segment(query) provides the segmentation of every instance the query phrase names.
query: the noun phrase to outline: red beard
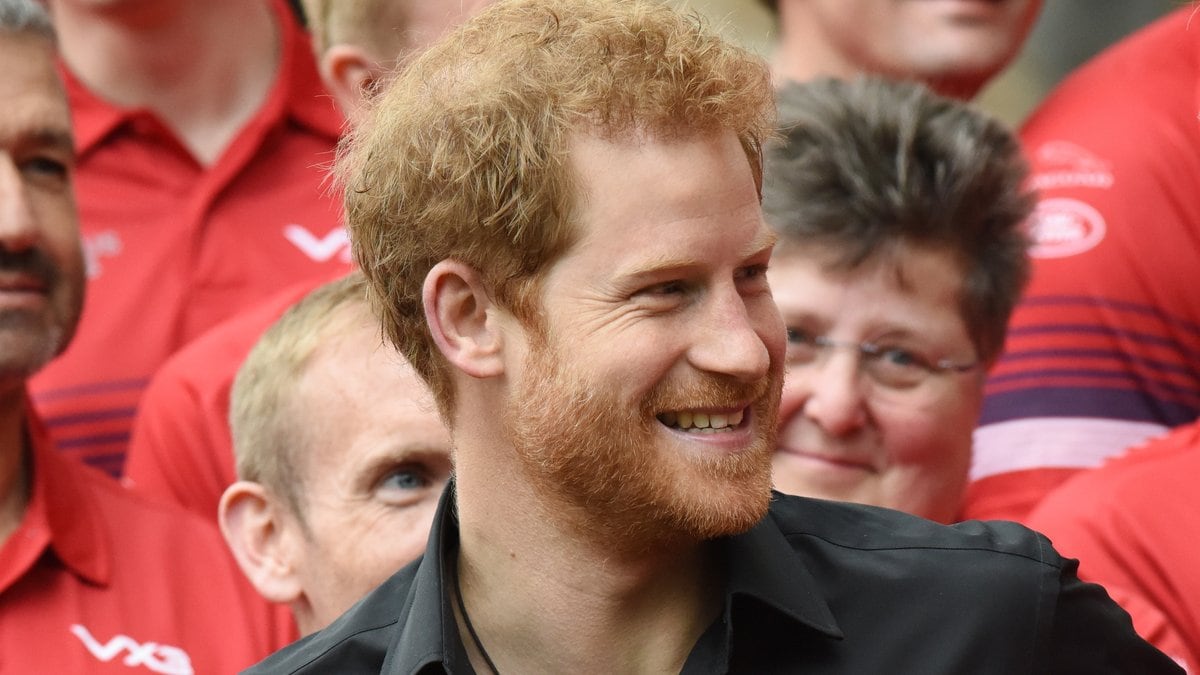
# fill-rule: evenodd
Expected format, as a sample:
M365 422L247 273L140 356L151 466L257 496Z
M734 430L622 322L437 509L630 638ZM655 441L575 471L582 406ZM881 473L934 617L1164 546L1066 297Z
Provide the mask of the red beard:
M547 505L547 515L600 545L631 551L648 551L668 544L700 541L746 531L763 517L770 501L771 467L782 378L781 368L774 364L768 377L750 384L710 375L684 386L661 384L636 408L618 398L616 387L589 380L567 364L558 349L534 338L524 376L503 412L506 431L526 476ZM750 447L730 455L698 456L672 450L669 431L655 417L661 412L743 405L752 400L749 424L754 425L754 437Z

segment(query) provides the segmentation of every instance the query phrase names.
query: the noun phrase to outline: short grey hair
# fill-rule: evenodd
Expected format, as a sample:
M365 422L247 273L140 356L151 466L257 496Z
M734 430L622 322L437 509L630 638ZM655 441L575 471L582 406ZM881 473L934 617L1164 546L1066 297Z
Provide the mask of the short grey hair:
M35 0L0 0L0 31L11 34L18 33L27 33L42 37L52 41L56 41L56 33L51 18L42 3Z
M904 244L945 251L958 261L962 275L960 311L982 360L992 361L1002 349L1008 320L1029 276L1028 243L1022 224L1033 207L1034 197L1025 184L1027 169L1016 138L1001 122L961 102L937 95L919 83L890 81L876 77L863 77L850 81L823 79L787 85L777 92L782 139L766 146L763 203L765 218L781 237L776 254L790 249L818 246L837 257L829 263L835 268L848 269L901 252Z

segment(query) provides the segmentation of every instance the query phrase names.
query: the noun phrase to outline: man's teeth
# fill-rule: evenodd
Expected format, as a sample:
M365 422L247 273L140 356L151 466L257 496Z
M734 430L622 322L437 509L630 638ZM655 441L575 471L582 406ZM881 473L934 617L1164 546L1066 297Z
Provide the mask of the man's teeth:
M715 432L740 425L744 416L744 412L740 410L733 413L725 414L713 414L698 412L669 412L659 415L659 419L664 425L684 430L691 430L701 432Z

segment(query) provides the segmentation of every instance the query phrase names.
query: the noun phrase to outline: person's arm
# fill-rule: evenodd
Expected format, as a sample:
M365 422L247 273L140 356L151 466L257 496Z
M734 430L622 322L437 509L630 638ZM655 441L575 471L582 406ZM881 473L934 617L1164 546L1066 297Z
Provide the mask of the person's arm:
M1068 560L1062 569L1057 604L1046 643L1047 657L1041 672L1056 675L1156 675L1181 674L1186 672L1179 664L1136 634L1129 615L1108 594L1103 587L1080 580L1077 575L1078 561Z

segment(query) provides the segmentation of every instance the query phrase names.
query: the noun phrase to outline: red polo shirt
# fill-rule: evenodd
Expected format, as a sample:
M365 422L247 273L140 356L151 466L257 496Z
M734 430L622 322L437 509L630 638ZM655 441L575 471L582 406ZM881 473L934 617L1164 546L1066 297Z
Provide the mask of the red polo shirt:
M260 336L292 305L320 284L306 283L294 286L224 322L177 353L158 372L147 388L134 425L125 471L125 480L132 489L157 499L180 505L215 523L220 498L226 487L236 480L231 433L228 421L231 387L237 371Z
M254 595L231 560L218 533L210 525L178 509L145 501L119 487L114 481L54 451L38 419L29 414L32 475L30 500L18 529L0 545L0 673L159 673L175 675L236 673L283 645L290 628L279 627L269 606Z
M156 116L144 109L122 109L98 97L63 67L74 122L79 159L74 181L89 269L86 303L79 330L68 351L32 380L31 391L58 447L116 475L121 468L139 395L151 376L170 354L220 320L282 288L303 280L332 278L350 269L349 245L341 224L339 196L331 190L327 170L343 120L320 83L308 41L282 0L272 0L281 34L281 58L277 78L263 105L212 166L202 166Z

